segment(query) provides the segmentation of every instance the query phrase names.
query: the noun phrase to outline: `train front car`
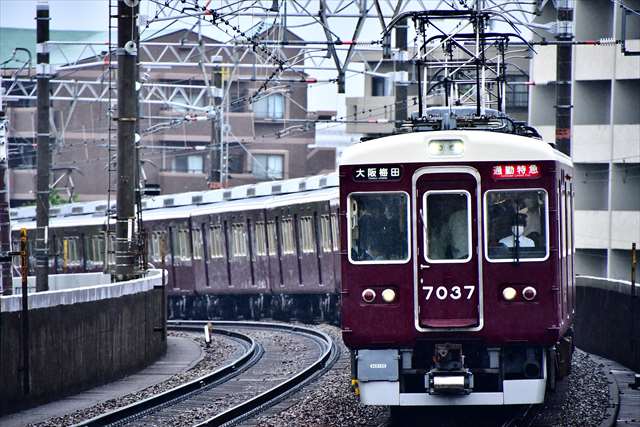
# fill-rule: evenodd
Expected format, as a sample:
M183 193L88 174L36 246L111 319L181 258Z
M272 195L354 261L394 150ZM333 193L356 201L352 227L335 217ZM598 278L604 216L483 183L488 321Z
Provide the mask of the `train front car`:
M340 170L342 258L342 322L344 343L352 350L353 385L358 388L363 404L412 406L429 405L498 405L542 403L546 386L554 388L555 380L567 371L572 354L571 329L574 305L571 160L540 139L480 130L453 130L401 134L363 142L347 149L342 156Z

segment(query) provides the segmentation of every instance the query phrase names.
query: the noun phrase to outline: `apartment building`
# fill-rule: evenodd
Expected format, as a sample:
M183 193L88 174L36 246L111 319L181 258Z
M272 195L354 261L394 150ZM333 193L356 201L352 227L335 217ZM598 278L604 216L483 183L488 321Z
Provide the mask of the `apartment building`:
M640 14L629 13L626 19L626 50L637 52L636 56L624 55L620 44L598 45L574 45L573 50L573 127L571 153L575 166L573 185L575 193L575 221L576 273L630 280L632 242L640 243L640 55ZM556 46L540 46L531 64L531 78L535 84L530 91L529 120L544 136L546 140L555 140L555 110ZM625 13L621 3L640 12L640 0L627 0L621 2L577 0L574 9L575 39L579 41L613 39L622 40L622 21ZM552 2L548 2L537 21L541 23L555 22L555 14ZM554 36L546 33L551 40Z
M334 171L335 165L335 148L315 145L314 113L307 111L307 75L300 69L280 71L270 82L269 87L256 99L251 98L278 65L244 38L225 44L184 28L157 35L141 34L140 65L140 106L141 162L147 187L157 189L163 194L207 189L210 168L219 169L218 164L212 165L213 120L194 120L206 116L206 108L217 103L206 83L213 84L218 73L227 95L223 102L223 118L225 187L267 180L292 178ZM79 201L105 199L107 190L109 157L113 163L117 143L110 118L107 95L109 64L118 60L106 52L107 33L87 32L52 32L51 40L87 40L87 46L99 39L103 47L95 44L81 60L54 77L52 111L52 183L56 183L63 197L71 184ZM35 99L12 100L13 91L5 104L9 121L9 159L12 206L33 202L35 198L36 147L35 142L36 116ZM21 46L30 50L35 61L35 30L3 28L0 42L2 55L9 56L13 48ZM256 35L258 40L302 40L290 30L264 25ZM299 48L269 46L279 60L285 61L299 54ZM4 78L3 85L8 90L19 63L0 68ZM84 86L69 81L93 82L94 92L83 92L76 103L72 91ZM62 57L52 48L52 64L65 65L62 61L79 53L77 45L74 52ZM34 67L18 73L21 78L34 77ZM117 115L116 94L113 90L113 116ZM61 90L57 80L65 80L69 90ZM112 74L112 85L116 84L115 70ZM168 99L165 103L157 102L158 98Z
M381 50L356 50L353 61L362 64L367 72L364 76L363 96L346 97L345 119L350 122L346 125L346 133L367 135L368 134L391 133L394 126L396 99L394 82L399 76L395 68L396 63L391 59L383 59ZM516 120L526 120L528 109L529 53L525 47L515 42L509 49L507 57L506 113ZM411 66L406 74L407 90L407 109L409 114L418 112L418 79L415 68ZM444 105L443 85L425 97L425 107ZM487 50L487 59L497 54L496 50L492 47ZM461 52L457 50L454 59L468 60ZM416 57L415 49L410 47L407 57ZM459 87L461 95L465 90L464 85ZM440 53L431 56L440 57Z

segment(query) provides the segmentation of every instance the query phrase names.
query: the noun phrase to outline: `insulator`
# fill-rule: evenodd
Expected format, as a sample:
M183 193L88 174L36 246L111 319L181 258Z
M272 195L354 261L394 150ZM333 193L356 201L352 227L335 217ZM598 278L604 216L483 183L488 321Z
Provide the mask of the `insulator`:
M615 38L611 37L606 37L608 38L601 38L599 39L599 43L602 45L614 45L618 42L617 41Z

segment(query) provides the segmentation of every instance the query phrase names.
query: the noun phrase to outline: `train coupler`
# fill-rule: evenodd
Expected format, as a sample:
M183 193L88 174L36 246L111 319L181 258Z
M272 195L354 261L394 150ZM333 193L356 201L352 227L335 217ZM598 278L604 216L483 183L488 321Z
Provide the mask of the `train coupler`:
M433 360L434 368L425 375L425 387L430 394L470 394L473 388L473 375L469 370L464 368L464 357L461 344L446 343L435 345Z
M473 390L473 375L470 371L466 369L458 371L442 371L435 369L428 372L425 376L425 387L429 394L470 394Z

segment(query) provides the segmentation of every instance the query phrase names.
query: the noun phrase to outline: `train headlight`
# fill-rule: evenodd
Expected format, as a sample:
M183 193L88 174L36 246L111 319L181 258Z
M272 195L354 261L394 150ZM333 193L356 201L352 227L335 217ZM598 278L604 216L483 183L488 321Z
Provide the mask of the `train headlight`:
M511 301L514 300L517 295L517 291L512 287L507 287L503 289L502 294L503 298L507 301Z
M395 301L396 295L395 291L392 289L385 289L382 293L381 295L383 300L387 303L391 303Z
M376 296L376 294L374 290L372 289L365 289L362 293L362 298L366 303L370 303L373 302Z
M536 289L534 287L528 286L523 289L522 295L524 299L528 301L532 301L536 297L537 293Z
M433 140L428 143L428 151L430 155L435 156L456 156L464 154L464 142L461 140Z

